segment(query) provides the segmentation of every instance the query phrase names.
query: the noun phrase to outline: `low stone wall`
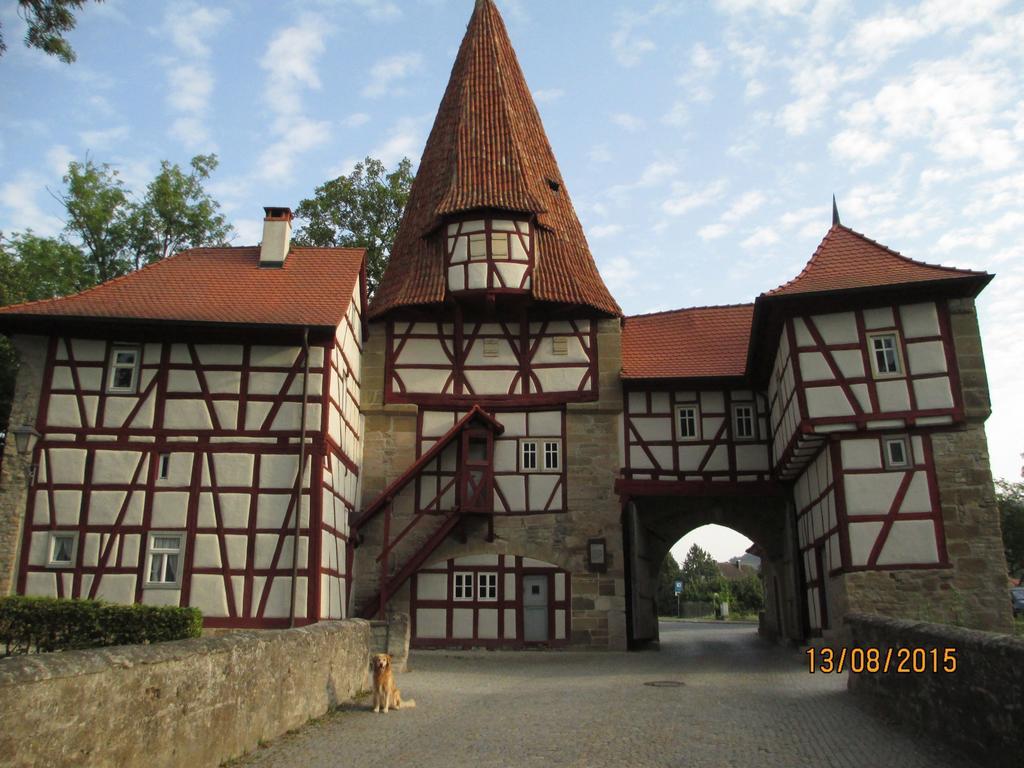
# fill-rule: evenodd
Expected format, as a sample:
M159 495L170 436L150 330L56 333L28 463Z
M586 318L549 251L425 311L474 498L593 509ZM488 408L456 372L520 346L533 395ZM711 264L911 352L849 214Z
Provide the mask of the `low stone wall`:
M845 619L852 648L879 648L883 659L890 648L894 650L890 672L848 674L848 689L881 708L889 716L915 728L927 731L988 765L1008 768L1020 766L1024 745L1024 640L1005 635L921 622L914 622L864 614L850 614ZM902 649L938 649L940 671L945 648L956 649L956 672L899 673L895 670L898 651ZM929 653L926 662L933 663Z
M391 655L393 668L398 672L407 672L407 664L410 647L410 619L409 614L395 611L387 613L387 620L371 620L371 653L387 653Z
M349 619L290 630L237 632L227 636L136 646L14 657L0 661L0 766L113 766L156 768L177 766L214 767L307 722L366 688L371 635L369 622Z

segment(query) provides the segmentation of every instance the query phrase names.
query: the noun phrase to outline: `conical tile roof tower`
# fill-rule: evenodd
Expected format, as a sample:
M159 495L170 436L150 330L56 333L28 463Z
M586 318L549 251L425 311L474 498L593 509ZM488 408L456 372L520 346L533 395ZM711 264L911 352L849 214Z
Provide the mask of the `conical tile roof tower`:
M539 115L494 0L478 0L425 148L393 249L390 262L369 312L375 318L401 306L441 302L445 297L444 253L439 229L447 216L475 210L496 210L533 215L537 230L537 260L531 292L536 300L582 305L616 317L622 312L601 279L563 181Z

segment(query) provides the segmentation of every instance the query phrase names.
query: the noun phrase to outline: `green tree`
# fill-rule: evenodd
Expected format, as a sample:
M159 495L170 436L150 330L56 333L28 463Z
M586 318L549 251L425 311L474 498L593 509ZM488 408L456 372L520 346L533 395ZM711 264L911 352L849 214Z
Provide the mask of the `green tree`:
M119 177L118 171L108 164L98 164L87 158L85 162L72 161L64 178L66 189L56 196L65 209L65 235L78 242L94 270L98 281L102 282L167 257L180 248L225 244L233 231L219 212L219 205L205 190L203 184L217 166L217 156L212 154L193 156L188 173L178 165L163 160L160 171L148 186L141 201L135 203Z
M70 44L64 37L64 33L71 31L76 25L75 12L83 7L87 0L18 0L18 12L28 25L24 41L26 47L36 48L69 64L76 60L76 55ZM6 49L0 27L0 56Z
M717 564L711 554L695 543L688 552L682 566L683 590L683 599L689 601L707 601L712 600L715 593L721 594L728 589L719 571Z
M1003 480L996 480L996 496L999 512L1006 560L1009 574L1018 579L1024 577L1024 482L1011 483Z
M764 594L762 580L758 574L752 570L745 569L741 578L735 580L730 583L730 589L732 596L732 601L737 611L747 613L756 612L762 610L764 606Z
M98 280L102 282L126 273L132 264L128 251L131 229L129 222L132 210L128 192L120 178L117 170L108 164L98 164L87 158L85 162L71 161L67 173L63 178L66 187L64 192L54 195L65 209L65 233L78 240Z
M676 581L683 577L680 565L670 551L664 558L660 567L656 589L656 602L659 615L676 615L676 599L674 587Z
M135 268L163 259L184 248L227 244L233 230L219 211L220 206L204 188L203 184L218 166L217 155L196 155L191 159L189 172L167 161L162 161L160 172L148 186L143 201L131 207L128 213L128 242Z
M0 233L0 304L4 305L48 298L80 290L94 283L94 278L81 251L69 244L56 239L39 237L28 231L5 240ZM9 416L18 364L17 354L9 339L0 336L0 431L5 430Z
M368 290L372 296L382 279L401 217L408 199L413 179L411 160L404 158L390 173L381 161L368 157L348 175L343 175L316 188L314 196L299 203L295 215L305 223L296 231L295 240L300 245L327 247L362 247L367 249Z

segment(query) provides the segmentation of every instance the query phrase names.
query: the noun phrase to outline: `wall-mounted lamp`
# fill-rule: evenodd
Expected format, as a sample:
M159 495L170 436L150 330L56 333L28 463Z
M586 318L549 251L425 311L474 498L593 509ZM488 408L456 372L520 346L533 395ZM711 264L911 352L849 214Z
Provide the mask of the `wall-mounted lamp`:
M595 572L603 573L607 571L606 542L606 538L593 538L588 540L587 557L588 571Z
M31 456L36 441L41 435L36 429L29 425L21 425L10 430L14 434L16 451L18 455L25 456ZM30 486L34 480L37 468L36 463L29 463L25 468L26 479Z

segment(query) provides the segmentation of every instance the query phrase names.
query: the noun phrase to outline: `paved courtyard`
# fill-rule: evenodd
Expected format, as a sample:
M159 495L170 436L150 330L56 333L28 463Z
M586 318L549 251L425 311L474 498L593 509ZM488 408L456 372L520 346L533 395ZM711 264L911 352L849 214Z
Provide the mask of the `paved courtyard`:
M370 712L368 699L358 707L345 708L298 733L280 739L241 762L245 766L323 768L459 768L463 766L671 766L736 768L769 766L947 768L972 766L926 738L899 730L863 710L845 691L846 676L808 675L802 652L760 642L752 626L705 623L662 623L662 651L621 654L545 652L413 652L409 672L399 677L403 695L417 699L417 708L383 715ZM644 685L655 681L680 681L680 687Z

